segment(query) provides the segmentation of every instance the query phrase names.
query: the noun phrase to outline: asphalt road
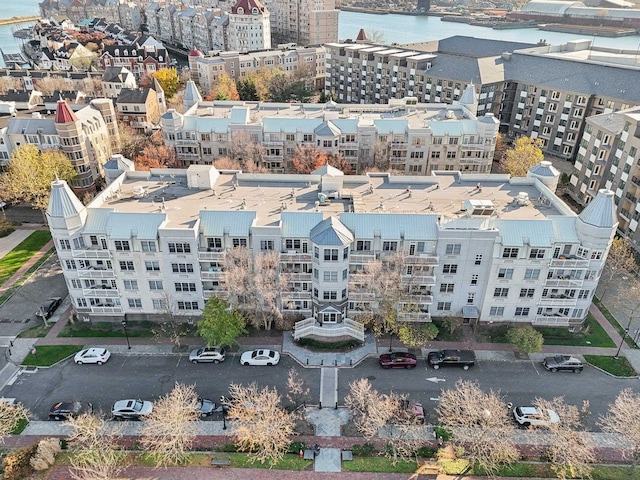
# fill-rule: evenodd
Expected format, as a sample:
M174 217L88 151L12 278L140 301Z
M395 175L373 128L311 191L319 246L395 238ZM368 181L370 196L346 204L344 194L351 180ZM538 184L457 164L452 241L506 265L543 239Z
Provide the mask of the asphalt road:
M311 399L314 404L319 399L320 369L303 369L285 356L276 367L245 367L240 365L238 357L230 357L221 364L190 364L186 356L114 356L103 366L89 365L77 366L70 360L49 369L44 369L32 374L24 374L11 386L4 387L3 396L16 398L27 406L38 419L45 419L50 406L60 400L83 400L92 402L96 410L109 411L114 401L126 398L156 399L170 390L176 382L195 384L198 394L217 402L220 396L227 395L230 382L245 384L255 382L262 386L275 386L284 397L286 393L286 382L289 369L295 366L311 391ZM537 396L548 399L563 395L567 402L580 406L585 398L590 401L591 416L585 422L590 430L597 430L597 419L622 389L631 388L640 391L637 380L618 380L587 366L581 374L547 372L539 365L529 362L480 362L467 372L456 368L433 369L422 366L412 370L382 370L375 359L368 359L356 368L339 370L339 400L341 405L352 380L367 377L378 391L408 394L411 399L423 403L427 415L432 415L442 388L453 388L458 379L476 380L484 390L499 390L506 400L517 405L530 404Z

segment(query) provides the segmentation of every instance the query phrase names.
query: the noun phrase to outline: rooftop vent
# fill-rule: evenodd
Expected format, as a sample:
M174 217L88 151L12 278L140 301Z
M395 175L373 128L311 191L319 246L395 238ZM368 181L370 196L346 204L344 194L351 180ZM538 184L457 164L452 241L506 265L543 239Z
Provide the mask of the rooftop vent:
M488 200L477 200L466 200L464 203L464 208L469 216L491 216L495 211L495 207L492 201Z

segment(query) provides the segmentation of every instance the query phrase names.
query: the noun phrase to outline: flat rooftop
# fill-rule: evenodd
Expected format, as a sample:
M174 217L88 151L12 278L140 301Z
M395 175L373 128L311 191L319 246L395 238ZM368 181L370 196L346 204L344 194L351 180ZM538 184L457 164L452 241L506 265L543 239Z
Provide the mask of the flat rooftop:
M233 211L256 211L256 224L260 226L277 225L282 211L305 212L322 212L325 218L345 212L370 213L434 214L440 216L442 221L467 216L464 202L470 200L493 208L492 218L541 220L550 216L567 215L568 210L560 200L544 188L538 189L533 179L518 179L513 186L503 175L476 175L462 176L455 172L439 172L436 176L421 177L390 176L386 174L344 176L343 188L319 205L319 175L286 175L266 174L258 175L233 172L221 172L214 189L201 190L188 188L186 175L159 175L157 171L127 173L119 189L114 183L90 204L92 208L113 208L116 212L153 213L167 212L168 228L192 228L202 210ZM518 203L518 196L529 200Z

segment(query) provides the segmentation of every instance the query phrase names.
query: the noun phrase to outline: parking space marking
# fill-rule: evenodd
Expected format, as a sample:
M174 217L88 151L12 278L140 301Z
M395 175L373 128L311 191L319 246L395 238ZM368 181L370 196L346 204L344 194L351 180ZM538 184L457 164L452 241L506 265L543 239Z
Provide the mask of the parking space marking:
M532 361L531 363L538 376L542 375L541 374L539 370L536 366L536 362Z

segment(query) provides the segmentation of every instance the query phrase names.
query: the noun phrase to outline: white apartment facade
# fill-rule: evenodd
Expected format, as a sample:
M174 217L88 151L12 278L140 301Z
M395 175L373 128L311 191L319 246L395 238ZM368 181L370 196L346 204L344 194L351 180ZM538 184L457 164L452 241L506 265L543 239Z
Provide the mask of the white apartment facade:
M228 46L229 50L244 52L267 49L271 49L271 39L270 14L262 3L258 0L238 0L231 10L228 15L229 20L228 27Z
M435 172L429 177L407 177L380 173L349 176L327 165L308 175L245 174L238 171L218 171L212 166L192 166L185 170L152 169L148 172L125 171L85 208L64 181L54 181L47 216L74 308L81 318L155 318L168 310L188 320L200 315L207 299L214 295L230 298L224 260L232 248L246 248L252 258L267 252L277 252L280 272L288 285L278 293L278 305L284 315L297 320L296 336L320 336L323 328L336 328L349 337L362 338L358 315L377 307L368 266L402 254L402 305L398 305L398 321L429 322L435 316L460 316L469 322L504 322L572 327L580 325L586 316L616 228L613 192L604 190L577 216L552 191L558 180L557 171L544 163L531 169L528 178L510 178L505 175L477 175L458 172Z
M473 95L463 97L464 105L416 104L410 98L384 105L308 104L276 104L256 102L201 102L191 107L183 115L171 110L164 115L161 122L166 146L176 149L177 159L185 164L212 164L216 159L227 156L235 136L243 133L253 142L261 145L265 148L264 167L275 173L290 171L297 146L308 146L330 155L339 155L352 165L353 172L359 172L378 161L385 161L394 172L415 175L428 175L438 170L490 173L498 130L498 121L490 114L477 118L472 112L474 105Z

